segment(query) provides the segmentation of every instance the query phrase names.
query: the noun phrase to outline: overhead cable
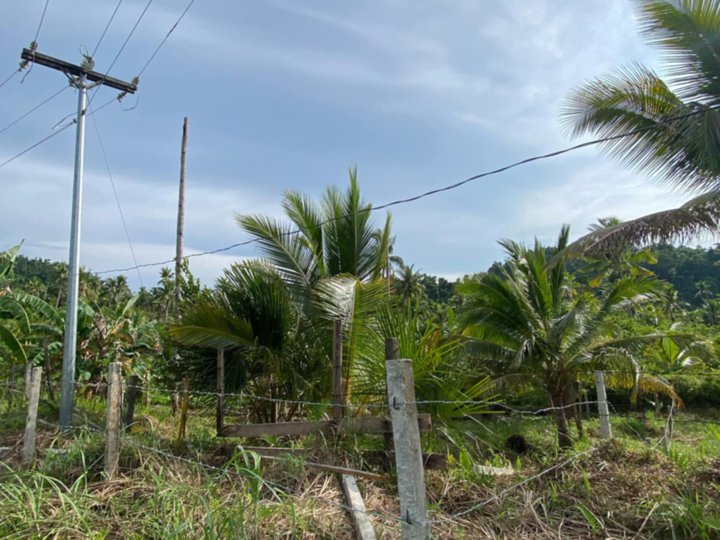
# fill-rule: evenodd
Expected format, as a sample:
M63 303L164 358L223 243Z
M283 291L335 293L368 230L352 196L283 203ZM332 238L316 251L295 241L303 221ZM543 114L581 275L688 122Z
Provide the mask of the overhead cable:
M442 187L430 190L411 197L396 200L373 207L366 211L372 212L417 201L421 199L459 188L469 183L491 176L534 162L552 158L581 149L624 138L640 135L668 124L719 109L720 105L716 105L702 110L697 110L667 119L654 125L629 131L624 133L591 140L555 151L526 158L504 166L475 175L458 182ZM258 242L258 238L251 239L220 248L186 255L182 258L187 259L224 252ZM142 268L160 266L172 263L176 260L172 258L162 261L140 264L136 268ZM128 267L100 271L95 274L102 274L133 271L136 267ZM350 217L354 214L346 214L341 216L330 218L319 223L320 226ZM279 233L282 236L290 236L300 234L300 230Z
M196 0L190 0L182 13L169 30L158 46L156 48L137 75L139 78L149 66L157 54L164 45L170 36L174 31L185 16Z

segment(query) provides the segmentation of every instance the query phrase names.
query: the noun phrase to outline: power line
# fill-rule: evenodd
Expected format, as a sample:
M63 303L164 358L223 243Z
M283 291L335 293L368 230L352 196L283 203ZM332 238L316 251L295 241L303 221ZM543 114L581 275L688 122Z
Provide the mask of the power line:
M119 1L111 15L101 35L92 52L90 56L93 57L95 56L104 38L116 15L124 0L119 0Z
M1 88L5 85L17 75L21 70L19 69L15 69L8 77L1 82L0 83L0 88Z
M8 159L0 164L0 168L5 166L12 162L54 137L58 135L76 123L74 119L73 121L66 124L58 130L53 132L39 141L17 154Z
M157 54L185 16L196 0L190 0L186 7L179 17L169 30L165 36L157 47L146 62L138 74L138 78L141 76L151 63Z
M93 125L97 136L101 152L107 171L109 180L111 184L114 197L119 213L130 250L134 264L137 266L137 261L136 256L129 232L126 220L121 205L114 180L110 167L105 148L95 116L92 116ZM140 284L144 287L140 269L137 267L137 273Z
M720 105L715 105L702 110L697 110L667 119L654 125L611 136L591 140L555 151L526 158L504 166L472 176L461 181L439 188L433 189L411 197L396 200L377 206L371 207L367 212L372 212L417 201L424 198L453 190L477 180L502 173L514 168L534 162L552 158L581 149L624 138L642 134L668 124L712 111L720 109ZM246 241L235 243L225 247L191 254L182 257L186 259L224 252L258 242L258 237ZM154 267L172 263L176 260L173 258L168 260L138 265L139 268ZM99 275L110 273L133 271L136 267L127 267L95 272ZM354 214L346 214L341 216L330 218L320 222L320 226L350 217ZM279 236L290 236L301 233L299 229L286 232L281 232Z
M138 27L154 0L148 0L148 2L141 13L115 56L110 65L105 72L105 75L108 76ZM103 81L100 81L99 85L89 100L89 104L90 106L101 86Z
M41 16L36 32L33 42L37 43L38 39L47 11L49 3L50 0L46 0Z
M49 0L46 0L41 15L36 31L35 36L33 40L30 45L30 49L34 52L38 49L38 40L41 29L46 15L49 3ZM20 81L22 85L31 72L34 66L34 61L30 66L27 72ZM26 62L22 63L19 72L28 64Z
M76 119L73 120L64 125L55 131L54 131L42 139L8 159L0 164L0 169L49 140L58 135L73 125L77 123ZM96 109L91 113L88 114L89 117L108 106L118 98L113 98Z
M54 93L50 96L28 111L12 122L8 124L0 130L0 135L6 131L43 106L65 91L70 87L65 85L58 91Z

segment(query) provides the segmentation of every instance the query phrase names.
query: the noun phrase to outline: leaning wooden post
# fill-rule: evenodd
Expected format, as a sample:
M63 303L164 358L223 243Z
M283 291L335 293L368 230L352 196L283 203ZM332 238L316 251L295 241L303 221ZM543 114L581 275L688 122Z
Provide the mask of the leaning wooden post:
M176 445L179 449L185 440L188 409L189 393L189 380L186 376L183 380L183 386L181 398L180 413L179 425Z
M343 373L342 358L343 354L342 331L342 321L338 319L333 322L332 362L332 392L333 396L332 405L332 416L335 421L342 421L344 410Z
M604 373L601 371L595 371L595 380L597 396L600 425L601 439L608 439L612 438L612 431L610 423L610 417L604 381Z
M129 432L134 419L135 404L139 393L140 379L139 375L133 375L129 377L125 395L125 408L123 420L124 431Z
M403 359L387 359L386 364L386 373L388 404L392 426L397 474L401 516L403 520L402 525L402 539L407 540L425 539L429 537L429 529L427 513L424 470L421 450L417 408L415 400L413 369L411 360ZM386 350L398 347L387 342L395 338L389 338L386 342Z
M26 422L23 442L22 461L23 465L28 466L32 464L35 456L36 436L37 414L42 374L42 367L32 367L29 389L28 409Z
M113 362L109 363L108 379L106 424L106 439L104 461L104 471L107 479L111 479L117 474L120 451L120 430L122 387L121 366L121 362Z
M216 431L218 436L221 436L224 430L224 394L225 372L224 348L219 348L217 351L217 368L216 397Z

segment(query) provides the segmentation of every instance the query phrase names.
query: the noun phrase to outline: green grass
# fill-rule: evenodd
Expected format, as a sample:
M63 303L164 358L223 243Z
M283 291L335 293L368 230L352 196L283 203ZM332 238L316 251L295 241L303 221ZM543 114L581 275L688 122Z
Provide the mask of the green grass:
M450 465L447 471L428 471L426 476L430 517L441 522L432 527L435 538L597 538L618 537L700 539L720 538L720 428L712 423L720 418L718 411L681 411L676 418L673 441L667 452L660 442L667 420L650 412L632 412L613 416L614 440L602 443L596 419L585 420L585 436L568 452L558 451L552 418L491 415L446 426L436 425L433 432L423 435L423 450L448 454ZM190 410L186 440L177 448L177 419L171 416L167 403L157 402L148 408L139 407L131 439L122 449L119 476L111 481L103 479L103 434L80 428L65 438L45 427L38 434L39 458L33 470L21 471L14 453L0 458L0 538L353 538L353 532L336 477L307 468L302 457L262 462L251 452L234 451L232 443L215 437L212 409L198 406ZM383 437L360 435L338 438L319 436L240 441L247 445L271 444L307 448L311 460L382 472L382 467L363 452L383 448ZM360 481L366 504L380 537L398 538L400 525L390 516L400 514L392 475L384 482ZM24 412L18 404L0 419L0 437L3 446L14 446L23 432ZM105 417L102 399L78 399L81 418L102 426ZM505 440L512 434L523 435L532 448L521 456L505 448ZM515 473L504 477L476 473L475 463L511 468ZM530 478L576 454L597 448L535 479ZM43 405L40 417L56 422L56 410ZM205 466L168 457L138 446L153 448ZM450 519L462 511L462 519Z

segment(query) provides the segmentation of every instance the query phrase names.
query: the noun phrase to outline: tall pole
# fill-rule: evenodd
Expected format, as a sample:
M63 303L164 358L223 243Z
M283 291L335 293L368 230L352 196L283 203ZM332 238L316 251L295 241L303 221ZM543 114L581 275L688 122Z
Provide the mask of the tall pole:
M78 65L41 53L34 49L26 49L21 52L21 59L26 62L30 62L63 72L78 90L78 103L76 125L76 139L70 245L69 253L67 299L63 346L63 359L61 383L60 424L63 430L70 429L72 422L75 370L78 296L79 282L79 257L81 222L82 184L83 179L85 122L87 103L87 89L97 86L106 86L119 90L125 94L129 93L134 94L137 89L136 82L128 83L105 74L93 71L94 63L90 57L86 55L82 64Z
M184 213L185 189L186 167L187 134L188 128L188 118L185 116L183 124L181 151L181 157L178 204L175 269L175 316L179 316L179 311L181 296L181 291L180 287L181 279L181 264L183 253Z
M69 429L72 424L75 372L78 294L79 288L79 257L81 222L82 184L83 179L84 159L85 120L87 93L86 76L82 73L76 81L76 85L78 89L78 107L77 111L75 157L70 245L68 269L67 299L64 336L60 410L59 421L62 429Z

